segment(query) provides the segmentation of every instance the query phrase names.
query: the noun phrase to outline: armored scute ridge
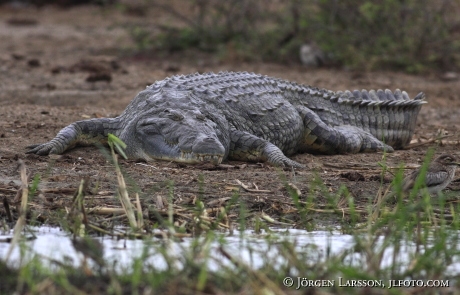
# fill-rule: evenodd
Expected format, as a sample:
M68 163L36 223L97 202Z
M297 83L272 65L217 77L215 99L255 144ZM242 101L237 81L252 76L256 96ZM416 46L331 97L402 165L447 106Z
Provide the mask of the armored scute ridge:
M302 152L325 153L330 154L387 151L404 148L410 141L414 131L417 117L425 98L422 92L411 100L406 92L385 90L335 92L303 85L283 80L247 72L221 72L213 73L172 76L147 87L136 96L121 115L115 118L90 119L73 123L61 130L56 137L47 143L31 146L28 152L40 155L60 154L78 144L87 144L106 141L108 133L115 134L127 144L126 154L129 158L149 160L155 159L189 163L208 161L218 163L227 159L247 161L267 161L275 165L298 167L303 166L285 156Z

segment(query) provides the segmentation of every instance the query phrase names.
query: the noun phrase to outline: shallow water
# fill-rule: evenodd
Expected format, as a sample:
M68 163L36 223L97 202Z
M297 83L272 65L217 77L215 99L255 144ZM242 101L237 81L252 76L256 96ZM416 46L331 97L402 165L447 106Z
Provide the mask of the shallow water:
M222 234L213 242L209 243L208 248L211 258L206 262L211 270L217 270L224 265L231 266L231 263L222 256L218 249L222 246L225 251L253 268L260 268L268 260L274 265L283 265L284 262L275 245L286 241L294 244L298 251L308 251L312 253L312 259L324 259L328 255L340 254L344 251L349 251L346 261L353 265L362 263L364 256L351 250L355 247L354 236L343 234L337 231L316 231L310 232L292 229L272 229L272 234L255 234L251 231L245 231L242 236L238 234L233 236ZM143 264L152 266L159 270L168 267L161 250L167 250L168 257L177 257L175 266L180 268L185 256L191 253L190 249L194 246L193 239L185 238L180 241L164 240L155 238L140 240L120 240L109 237L97 237L96 239L102 243L104 250L104 260L119 270L129 270L135 259L141 259ZM44 263L54 260L62 262L71 263L76 266L81 265L83 258L82 254L76 251L71 242L71 235L57 228L43 226L31 228L36 238L32 240L22 241L20 247L15 247L9 260L10 265L18 265L23 261L27 261L36 254L44 258ZM388 267L395 261L402 263L401 267L408 267L415 250L415 244L407 242L402 244L397 256L393 258L393 247L386 247L381 265L381 267ZM12 233L0 234L0 259L5 259L11 243L4 242L5 238L12 237ZM448 267L448 274L460 274L460 262L458 261ZM383 241L379 239L374 250L378 250ZM24 251L25 255L21 256L20 248L30 250ZM32 236L26 232L25 236Z
M141 240L119 240L109 237L95 238L101 242L104 248L104 259L110 263L115 263L119 268L129 267L132 263L133 259L138 258L144 253L148 258L145 263L154 263L156 268L165 268L166 264L162 255L154 252L160 247L168 247L169 255L178 255L191 246L192 240L186 238L179 242L166 241L156 238ZM43 226L38 228L32 228L36 239L21 242L22 246L31 250L26 257L37 254L43 257L63 262L73 261L76 266L81 262L82 256L73 248L70 235L57 228ZM210 253L217 252L220 243L227 252L233 254L238 253L238 258L255 268L262 266L263 260L261 254L274 260L278 259L278 254L269 247L265 235L259 235L246 231L243 239L239 235L231 236L222 235L223 239L221 243L213 242L210 246ZM325 252L328 245L337 253L352 246L353 242L352 236L322 231L309 232L298 230L275 230L276 239L294 241L299 248L314 246L316 250ZM18 264L20 260L20 248L16 247L13 251L9 261L14 264ZM0 258L4 259L11 243L0 242ZM12 236L12 233L0 235L0 241ZM211 270L220 266L210 261ZM31 236L29 233L24 236Z

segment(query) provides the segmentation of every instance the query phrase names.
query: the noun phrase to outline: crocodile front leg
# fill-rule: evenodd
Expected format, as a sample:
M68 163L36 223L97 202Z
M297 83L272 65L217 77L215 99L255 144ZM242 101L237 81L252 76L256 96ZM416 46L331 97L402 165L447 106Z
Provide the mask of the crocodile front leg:
M283 166L302 168L305 166L292 160L285 156L283 152L276 146L268 141L247 132L234 129L231 132L231 138L229 158L236 160L258 162L256 161L264 162L268 162L276 166Z
M29 150L25 153L31 153L39 155L60 154L67 150L72 148L78 144L87 145L98 143L106 143L108 133L116 133L120 126L120 120L117 118L102 118L98 119L94 119L79 121L73 123L60 130L56 137L46 143L28 146Z
M304 122L305 132L304 140L301 146L300 150L312 152L316 152L330 154L335 154L382 151L392 152L394 151L392 147L380 141L370 133L358 127L346 125L332 127L323 122L319 116L311 110L303 106L296 106L297 109L302 117Z

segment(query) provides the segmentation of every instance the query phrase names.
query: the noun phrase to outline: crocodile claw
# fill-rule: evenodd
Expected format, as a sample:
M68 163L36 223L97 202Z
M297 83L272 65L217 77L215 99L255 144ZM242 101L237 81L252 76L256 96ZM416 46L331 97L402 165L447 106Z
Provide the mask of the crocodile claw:
M26 148L30 150L26 151L26 154L36 154L42 156L44 156L52 154L57 154L57 152L54 145L50 142L47 143L31 145L26 147Z
M290 159L283 154L278 148L275 148L274 150L269 153L268 154L267 161L272 164L276 166L284 167L301 168L305 168L306 166Z

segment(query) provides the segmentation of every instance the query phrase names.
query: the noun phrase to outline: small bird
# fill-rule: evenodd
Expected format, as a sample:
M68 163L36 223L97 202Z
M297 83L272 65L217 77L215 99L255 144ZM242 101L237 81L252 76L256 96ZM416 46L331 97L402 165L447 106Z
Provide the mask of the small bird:
M425 183L422 187L426 188L429 194L437 194L448 186L453 179L455 174L456 167L460 165L456 157L450 154L443 154L438 157L428 166L425 177ZM413 188L415 184L417 179L421 172L421 168L420 168L413 172L404 179L402 188L404 192L408 192Z

